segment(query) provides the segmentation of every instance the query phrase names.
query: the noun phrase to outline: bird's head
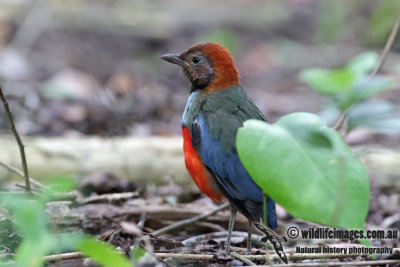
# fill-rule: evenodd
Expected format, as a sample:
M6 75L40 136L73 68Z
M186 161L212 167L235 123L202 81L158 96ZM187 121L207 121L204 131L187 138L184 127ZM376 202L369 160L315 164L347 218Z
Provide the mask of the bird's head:
M182 67L184 74L188 77L192 84L192 90L202 89L206 89L210 91L215 91L239 84L239 74L234 64L233 56L223 47L218 43L207 42L196 44L180 54L171 54L163 55L161 58L171 63L177 64Z

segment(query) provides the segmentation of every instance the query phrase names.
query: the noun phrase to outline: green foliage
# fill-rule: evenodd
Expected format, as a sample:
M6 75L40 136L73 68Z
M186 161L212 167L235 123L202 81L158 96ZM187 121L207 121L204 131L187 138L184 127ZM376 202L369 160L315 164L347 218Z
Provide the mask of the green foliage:
M296 217L315 222L337 227L357 229L362 228L368 211L369 195L369 180L364 166L353 156L340 135L335 131L325 126L318 116L306 113L296 113L285 116L273 125L256 120L246 121L243 128L238 131L237 140L237 147L240 158L249 173L262 190Z
M3 196L0 200L3 205L9 210L14 217L16 222L16 227L23 237L23 239L17 250L15 260L17 265L20 266L38 267L43 265L43 261L42 258L50 252L54 244L53 239L47 227L47 221L43 205L43 203L40 203L32 197L28 196L22 196L10 195L8 196Z
M383 91L395 88L392 80L382 76L372 76L368 75L377 64L378 60L378 56L373 53L365 53L356 57L345 66L341 68L331 70L314 68L305 70L300 73L300 79L308 83L310 87L316 91L329 97L333 104L328 106L328 108L322 112L326 115L336 114L336 120L340 113L335 110L344 111L349 110L351 121L349 119L349 128L362 126L367 127L375 127L379 125L387 126L387 123L378 123L375 119L371 121L366 117L357 122L355 120L361 116L351 114L356 111L351 107L363 106L365 111L369 104L368 99ZM371 103L371 110L374 111L376 107ZM391 117L391 115L386 114L385 117Z
M36 196L30 195L3 194L0 199L0 205L5 207L15 219L16 225L16 230L20 233L23 238L17 249L14 263L8 266L31 267L39 267L44 265L43 257L52 253L58 253L64 251L78 250L87 256L93 258L94 261L102 266L133 266L126 257L118 253L109 245L100 242L92 238L80 235L53 235L50 231L50 226L47 218L46 209L46 204L50 197L46 194ZM52 180L49 186L52 191L59 192L65 192L73 189L74 185L73 180L67 177L60 177Z
M386 108L383 109L382 103L378 104L368 100L381 92L387 90L394 89L394 82L386 77L378 76L371 77L369 73L377 65L378 57L375 53L365 53L356 57L345 66L341 68L331 70L314 68L305 70L300 73L300 79L308 83L310 87L317 92L327 96L332 103L326 107L321 113L323 118L329 123L334 123L342 111L349 110L348 128L346 129L351 130L357 127L363 127L374 128L378 130L399 130L400 113L393 108L388 108L389 103L385 104Z
M370 77L368 74L376 65L379 57L373 53L365 53L356 57L345 66L341 68L331 70L316 68L304 70L300 74L300 79L308 83L310 87L319 93L329 96L340 110L346 110L354 104L369 98L382 91L392 89L393 82L386 78L379 76Z
M125 256L117 253L114 248L109 245L95 240L91 238L86 237L82 237L77 243L77 247L82 253L88 257L92 258L94 261L102 266L109 267L119 266L120 267L131 267L133 266Z
M378 100L372 100L370 101L362 102L354 105L350 110L347 122L347 129L349 132L359 127L369 128L374 130L375 132L388 133L396 133L400 132L400 108L388 101ZM329 124L333 125L340 115L340 110L333 105L327 105L319 114L320 117Z
M358 104L353 107L350 114L349 113L348 124L349 130L359 127L364 127L373 128L377 131L384 132L400 132L400 109L393 104L387 101L372 101Z
M309 69L301 73L301 77L304 81L308 82L313 89L320 93L328 95L334 95L350 90L355 81L354 77L351 72L347 69L339 69L331 71L328 70L315 68L316 69Z
M357 56L354 58L348 63L346 68L348 68L351 72L357 79L362 77L368 74L373 70L378 62L379 58L377 54L372 52L367 52Z
M365 100L373 96L382 91L386 90L393 89L393 82L387 78L380 76L369 77L369 73L376 65L379 57L373 53L365 53L356 57L345 66L341 68L331 70L316 68L304 70L300 74L300 79L308 83L312 89L322 94L329 96L340 110L346 110L354 104Z

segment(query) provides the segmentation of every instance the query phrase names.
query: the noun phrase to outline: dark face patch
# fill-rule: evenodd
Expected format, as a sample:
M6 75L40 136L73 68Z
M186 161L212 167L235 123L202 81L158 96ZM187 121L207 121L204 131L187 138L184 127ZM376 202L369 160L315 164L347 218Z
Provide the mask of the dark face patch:
M213 92L233 86L239 85L239 74L235 66L233 57L227 50L218 43L208 42L200 43L194 45L184 52L180 54L167 54L162 56L161 58L171 63L176 64L183 68L184 73L192 83L191 92L195 91L198 89L204 89L209 92Z
M189 50L180 55L180 57L184 62L182 66L185 76L191 81L192 85L192 90L201 89L205 88L209 84L213 77L214 70L210 62L201 52L197 51L191 51Z

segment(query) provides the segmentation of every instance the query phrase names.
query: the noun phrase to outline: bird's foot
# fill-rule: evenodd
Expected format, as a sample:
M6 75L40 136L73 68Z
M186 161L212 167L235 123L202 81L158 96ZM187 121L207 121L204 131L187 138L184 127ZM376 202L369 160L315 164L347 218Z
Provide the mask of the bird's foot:
M229 247L227 247L224 251L225 254L228 255L229 255L230 251Z

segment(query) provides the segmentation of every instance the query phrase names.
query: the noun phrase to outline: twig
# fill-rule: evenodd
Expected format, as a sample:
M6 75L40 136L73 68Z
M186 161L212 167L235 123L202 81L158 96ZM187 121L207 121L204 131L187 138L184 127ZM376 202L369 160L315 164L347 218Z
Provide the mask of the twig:
M235 252L231 252L230 255L235 258L241 261L250 266L256 266L255 262L254 264L253 262L242 255L239 254Z
M6 196L4 197L11 196L25 196L27 195L26 191L0 191L0 196ZM37 195L37 192L31 192L31 195Z
M349 110L348 109L344 111L340 116L338 120L332 128L337 131L341 130L347 123L345 125L345 121L346 122ZM346 129L345 130L346 132Z
M142 212L140 216L140 219L137 225L139 228L139 229L143 231L144 226L146 221L146 212Z
M247 248L232 246L231 245L230 251L238 252L244 254L247 250ZM266 250L261 248L252 248L251 251L252 256L254 254L265 254L266 252Z
M314 254L309 253L299 254L294 254L290 255L290 252L294 252L289 250L284 252L288 254L289 260L295 260L318 259L325 259L348 258L353 258L365 255L370 255L368 254L358 254L360 253L348 254L339 253L333 254L326 254L322 253ZM169 253L156 253L157 257L162 258L176 258L184 260L212 260L214 255L204 254L191 254ZM266 255L241 255L249 260L260 261L266 261L267 259ZM275 253L271 253L270 258L275 261L280 261L280 257ZM287 266L285 263L281 266ZM400 260L397 261L400 262Z
M183 242L172 240L174 239L170 239L163 237L158 237L154 236L151 234L147 232L143 231L142 233L143 235L147 235L152 238L159 240L163 242L174 244L175 246L179 246L180 247L185 246L181 243Z
M148 250L145 246L141 246L144 250L158 261L163 263L167 265L168 266L174 267L175 266L167 262L162 259L158 258L156 254L153 252Z
M194 227L202 227L210 229L210 231L217 231L215 232L225 231L226 229L218 224L213 223L209 222L201 222L199 221L194 223Z
M103 241L107 239L115 232L120 229L121 229L121 226L120 225L118 226L109 233L99 239L102 241Z
M400 221L400 213L398 213L394 215L386 218L386 219L383 220L380 226L381 229L386 229L390 226L391 226L395 223Z
M348 262L328 262L308 263L300 263L280 264L275 264L274 267L308 267L339 266L372 266L376 265L385 266L392 264L400 263L400 260L379 260L377 261L368 261ZM267 265L258 265L260 267L265 266Z
M43 257L44 261L48 262L52 262L71 259L83 258L85 256L80 252L69 252L71 253L66 253L51 255Z
M129 199L140 196L139 195L139 193L140 192L137 191L133 192L113 193L108 194L104 194L96 196L89 197L84 199L80 201L79 202L80 205L83 205L91 203L107 202L110 203Z
M16 129L12 115L11 110L10 112L9 106L3 94L3 92L1 86L0 87L0 99L2 102L9 122L11 130L16 140L19 147L21 158L23 169L25 180L26 192L31 192L30 182L29 177L28 169L26 160L24 146Z
M24 178L24 173L18 169L9 165L6 163L0 160L0 165L7 169L9 171L23 178ZM30 183L39 188L45 189L48 190L50 189L45 185L39 182L33 178L31 177L29 177Z
M268 248L269 247L266 247L265 252L266 261L269 265L274 266L274 263L272 259L271 254Z
M373 76L377 74L380 70L384 64L390 51L392 47L398 33L400 26L400 17L394 25L389 37L381 54L379 61L377 65L371 73L370 76Z
M193 223L207 217L216 213L228 207L230 203L225 203L221 205L210 211L208 211L195 217L183 220L171 225L165 227L153 232L152 234L153 236L157 236L164 233Z
M296 254L288 255L288 261L295 260L318 259L325 259L346 258L354 258L363 255L369 255L367 254L345 254L341 253L333 254L323 254L325 253L313 254L306 253L304 254ZM252 260L267 260L267 259L266 255L246 255L246 257ZM277 254L273 253L272 252L269 256L272 260L277 261L275 260L280 260L280 258Z
M400 28L400 18L399 18L394 25L385 45L385 46L381 53L378 63L371 73L370 72L370 77L374 76L380 71L383 66L392 47ZM349 110L345 110L341 115L338 120L333 127L334 130L338 131L342 128L346 121L348 116Z
M16 183L15 186L24 190L25 190L25 186L26 185L21 185L23 184ZM35 191L37 192L39 190L35 189L32 188L32 192ZM27 193L25 191L23 192Z
M226 228L225 228L219 224L214 223L210 222L201 221L197 221L190 225L191 228L196 228L194 229L202 228L206 228L209 230L206 232L225 232L226 234ZM176 222L177 221L166 220L162 220L162 218L161 217L160 222L164 225L170 225Z
M206 239L210 239L227 237L227 233L228 232L225 231L221 232L215 232L207 234L204 234L196 236L191 237L182 241L183 246L192 246L198 243L202 240ZM261 236L253 234L251 238L252 243L261 245L265 244L260 241L261 237ZM248 235L246 232L233 231L231 237L242 237L246 239Z
M206 254L189 254L171 253L155 253L155 255L159 258L163 258L161 259L168 258L173 258L183 260L205 261L209 261L214 259L214 255Z
M276 264L275 266L279 267L290 266L335 266L339 265L354 266L377 265L393 264L400 263L400 259L396 259L392 260L363 261L355 262L331 262L309 263ZM151 254L159 259L172 258L183 260L205 261L209 261L214 259L214 255L206 254L191 254L169 253L153 253ZM290 260L318 259L341 258L348 258L361 256L366 254L295 254L290 256ZM44 261L49 262L80 258L82 258L85 256L80 252L69 252L71 253L66 253L51 255L43 257ZM265 255L239 255L243 258L254 260L265 260ZM272 260L279 260L278 255L272 253ZM290 253L289 249L286 253Z
M30 183L39 188L43 190L43 194L44 192L52 197L51 201L62 200L68 200L75 201L78 195L74 192L68 192L64 193L56 192L52 191L48 186L39 182L33 178L29 176ZM9 165L2 161L0 161L0 165L7 169L9 171L16 174L17 175L24 178L24 173L18 169ZM20 187L17 183L16 186Z
M65 193L53 192L49 190L49 191L40 192L35 190L32 190L29 194L33 195L38 196L41 194L43 195L44 194L50 196L50 198L45 202L60 201L75 201L77 197L77 195L74 191ZM3 195L25 195L28 193L25 191L1 191L0 194ZM24 189L26 187L20 186Z

